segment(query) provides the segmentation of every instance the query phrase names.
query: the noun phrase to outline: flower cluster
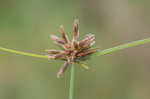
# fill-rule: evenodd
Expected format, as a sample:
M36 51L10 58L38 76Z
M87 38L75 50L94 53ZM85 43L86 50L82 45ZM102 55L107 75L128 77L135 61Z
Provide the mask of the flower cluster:
M92 34L88 34L85 39L84 39L80 41L78 41L79 35L79 23L78 19L75 19L74 24L73 39L70 41L67 35L64 31L64 29L62 25L60 26L60 30L62 37L62 39L54 35L51 35L51 38L55 41L57 45L61 46L64 49L62 50L47 50L48 54L50 54L49 57L49 59L61 59L65 60L65 62L63 66L61 68L57 75L58 78L63 74L70 65L70 64L74 63L77 59L81 59L83 57L87 56L96 52L98 50L96 49L91 49L92 45L95 43L94 39L95 41L95 36Z

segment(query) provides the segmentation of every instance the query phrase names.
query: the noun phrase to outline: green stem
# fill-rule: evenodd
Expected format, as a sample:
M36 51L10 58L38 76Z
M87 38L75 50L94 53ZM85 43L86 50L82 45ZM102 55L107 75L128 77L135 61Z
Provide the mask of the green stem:
M0 51L1 50L8 52L13 53L20 55L29 56L40 58L43 58L48 59L48 56L35 54L31 53L21 52L23 51L17 51L12 49L8 49L6 48L0 47Z
M96 56L97 55L103 55L112 53L112 52L121 50L127 48L136 46L148 43L150 43L150 38L145 39L136 41L135 41L128 43L124 44L111 48L107 49L97 52Z
M71 67L71 73L70 84L69 95L69 99L73 99L74 88L74 84L75 74L75 70L74 63Z

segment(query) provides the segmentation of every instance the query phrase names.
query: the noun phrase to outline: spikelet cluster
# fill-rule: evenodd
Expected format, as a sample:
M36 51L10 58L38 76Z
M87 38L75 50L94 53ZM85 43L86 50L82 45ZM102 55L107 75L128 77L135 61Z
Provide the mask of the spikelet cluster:
M78 19L75 19L74 22L73 39L71 40L70 41L67 35L64 31L64 29L62 25L60 27L60 32L62 36L62 38L60 38L54 35L51 35L51 37L55 42L58 46L62 47L63 50L57 50L53 49L51 50L47 50L47 51L49 55L49 59L61 59L65 60L65 63L64 64L60 69L57 75L58 78L63 74L70 65L71 64L75 62L76 60L89 55L94 53L98 50L97 49L93 49L91 48L92 46L95 42L94 39L95 41L95 36L92 34L90 34L86 35L85 39L84 39L80 41L78 41L79 35L79 23Z

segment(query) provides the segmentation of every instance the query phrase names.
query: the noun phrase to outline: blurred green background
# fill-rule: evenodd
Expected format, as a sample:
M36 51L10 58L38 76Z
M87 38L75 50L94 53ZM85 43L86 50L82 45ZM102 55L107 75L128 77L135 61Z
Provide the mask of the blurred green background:
M44 49L57 48L49 37L50 34L59 34L59 26L63 24L66 32L69 34L73 31L73 21L75 17L80 18L80 28L81 38L88 33L94 33L96 36L96 46L105 49L128 42L145 38L150 37L150 0L0 0L0 46L13 49L45 55L46 53ZM150 48L150 44L146 44L141 46L130 48L107 55L98 57L93 57L89 60L85 62L92 70L90 71L86 71L76 64L75 91L74 99L145 99L150 99L150 56L149 52ZM56 75L60 67L64 63L61 61L50 61L43 59L33 58L35 57L22 56L0 51L0 99L68 99L68 92L70 76L70 70L68 69L61 79L57 79Z

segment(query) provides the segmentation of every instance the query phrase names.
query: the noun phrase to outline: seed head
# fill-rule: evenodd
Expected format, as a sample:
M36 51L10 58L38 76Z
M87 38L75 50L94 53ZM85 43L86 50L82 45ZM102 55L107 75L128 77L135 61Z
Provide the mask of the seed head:
M73 37L72 41L69 41L67 34L64 31L64 29L62 25L60 27L60 32L62 35L62 39L54 35L51 35L51 38L55 41L57 45L61 46L64 49L62 50L45 50L49 53L47 54L51 54L49 56L50 61L52 59L62 59L66 61L62 67L60 69L57 75L58 78L63 74L70 65L71 64L75 62L76 62L77 59L80 59L84 57L97 52L97 49L92 49L92 45L93 46L95 42L94 39L95 41L95 36L93 34L89 34L85 37L86 38L80 41L78 41L79 35L79 21L80 20L76 19L74 21L74 26Z

